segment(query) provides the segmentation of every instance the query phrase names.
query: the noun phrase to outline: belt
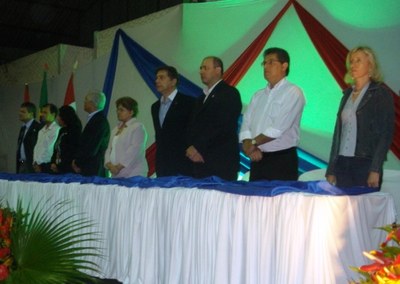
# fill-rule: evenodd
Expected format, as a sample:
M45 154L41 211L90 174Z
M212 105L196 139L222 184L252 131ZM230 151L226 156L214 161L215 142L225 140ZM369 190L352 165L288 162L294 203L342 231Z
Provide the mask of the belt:
M298 148L296 147L293 147L289 148L282 150L271 152L262 152L263 156L271 157L272 156L277 156L289 153L289 152L294 151Z

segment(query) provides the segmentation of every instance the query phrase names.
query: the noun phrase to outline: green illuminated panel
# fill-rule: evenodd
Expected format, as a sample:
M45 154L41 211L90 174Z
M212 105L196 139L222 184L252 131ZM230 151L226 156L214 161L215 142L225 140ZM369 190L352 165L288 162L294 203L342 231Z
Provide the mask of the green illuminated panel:
M290 8L280 21L267 43L266 47L271 47L275 46L285 48L289 53L291 58L290 71L288 79L299 86L303 91L306 98L306 105L301 122L302 128L325 132L332 132L336 116L338 104L342 94L340 88L315 49L300 21L294 9ZM246 75L238 85L242 98L244 104L248 104L249 100L256 90L260 89L266 86L266 82L263 76L263 71L260 63L262 60L262 54L260 54L259 59L255 62Z
M334 0L336 1L319 0L320 4L334 17L338 20L344 23L347 23L354 26L364 28L378 28L394 26L400 24L400 19L399 15L400 11L400 1L398 0L345 0Z

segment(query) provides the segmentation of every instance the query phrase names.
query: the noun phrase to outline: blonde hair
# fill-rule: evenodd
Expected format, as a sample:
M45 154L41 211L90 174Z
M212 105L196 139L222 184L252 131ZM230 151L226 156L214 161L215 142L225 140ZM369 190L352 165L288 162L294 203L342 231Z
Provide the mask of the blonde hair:
M378 82L382 82L383 79L376 56L374 52L370 47L364 46L359 46L350 50L346 58L346 65L347 71L344 78L345 82L350 84L354 83L354 79L352 77L350 73L350 59L353 54L360 51L364 53L367 57L369 61L370 65L370 70L369 74L372 81Z

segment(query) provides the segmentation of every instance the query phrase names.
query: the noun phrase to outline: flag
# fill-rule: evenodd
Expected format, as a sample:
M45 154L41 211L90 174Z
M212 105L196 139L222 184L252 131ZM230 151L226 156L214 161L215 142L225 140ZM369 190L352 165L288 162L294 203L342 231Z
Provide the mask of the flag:
M69 80L66 91L64 101L64 105L68 105L72 107L76 110L76 104L75 100L74 89L73 80L74 74L72 73Z
M65 96L64 101L64 105L68 105L75 109L76 111L76 104L74 91L74 87L73 83L74 73L76 70L78 66L78 61L75 61L74 65L73 66L73 70L70 77L67 87Z
M24 97L23 96L24 100L22 101L26 102L30 102L29 86L26 82L25 84Z
M48 66L46 63L45 66L43 75L43 79L41 89L41 93L39 105L40 108L44 105L48 103L48 97L47 80L47 74Z

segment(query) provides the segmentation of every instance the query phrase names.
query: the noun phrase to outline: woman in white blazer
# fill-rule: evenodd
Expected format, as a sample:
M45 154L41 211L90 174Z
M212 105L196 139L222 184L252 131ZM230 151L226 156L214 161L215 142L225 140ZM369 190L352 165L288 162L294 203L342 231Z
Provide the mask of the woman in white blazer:
M116 100L117 116L120 123L112 130L108 146L105 155L105 167L110 171L113 178L126 178L136 176L147 176L148 168L147 162L145 157L145 153L147 138L147 134L143 124L137 121L136 117L138 113L138 105L136 101L129 97L123 97Z

